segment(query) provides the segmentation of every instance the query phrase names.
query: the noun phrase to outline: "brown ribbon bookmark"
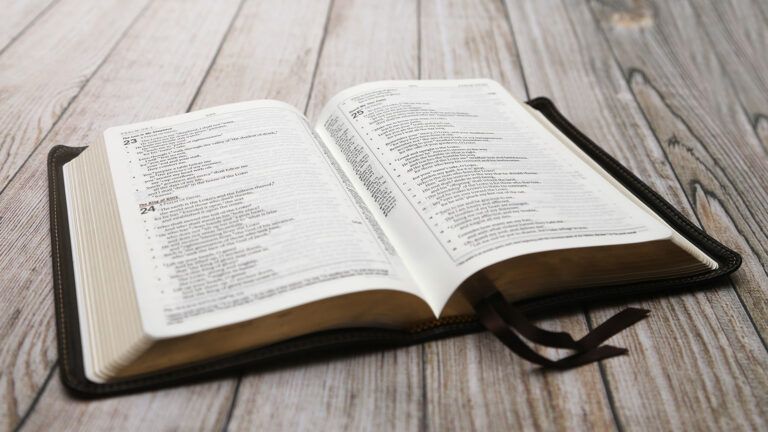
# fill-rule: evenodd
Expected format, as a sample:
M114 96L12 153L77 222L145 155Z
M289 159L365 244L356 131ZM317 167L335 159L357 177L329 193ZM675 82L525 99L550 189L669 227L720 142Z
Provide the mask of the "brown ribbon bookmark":
M553 332L537 327L530 322L522 312L507 302L500 293L497 291L474 304L480 322L511 350L522 357L545 368L566 369L575 367L627 353L628 349L600 344L606 340L648 316L649 311L644 309L630 308L625 309L610 318L577 341L567 332ZM521 336L534 343L548 347L572 349L576 352L571 355L555 361L539 354L527 345L520 337Z

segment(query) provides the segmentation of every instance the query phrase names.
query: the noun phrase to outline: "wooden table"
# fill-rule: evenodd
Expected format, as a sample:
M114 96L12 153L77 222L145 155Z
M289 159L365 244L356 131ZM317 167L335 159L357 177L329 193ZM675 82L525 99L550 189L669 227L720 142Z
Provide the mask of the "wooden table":
M764 0L700 1L516 0L502 1L395 0L391 1L121 0L0 0L0 428L28 430L305 429L343 430L755 430L768 428L768 275L768 3ZM311 120L332 94L346 87L370 80L488 77L498 80L520 99L548 95L571 119L696 223L744 256L743 268L713 289L634 302L652 310L652 317L612 340L632 354L564 373L543 373L511 354L485 333L401 349L259 372L177 388L91 402L70 399L59 382L52 297L45 155L53 145L86 145L97 139L104 128L235 101L274 97L305 109ZM580 334L621 307L586 305L584 309L540 323Z

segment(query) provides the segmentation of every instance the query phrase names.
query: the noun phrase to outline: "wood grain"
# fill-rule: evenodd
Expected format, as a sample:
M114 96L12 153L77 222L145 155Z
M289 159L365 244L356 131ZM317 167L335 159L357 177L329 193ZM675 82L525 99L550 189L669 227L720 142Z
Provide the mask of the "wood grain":
M747 116L762 144L764 154L768 154L768 73L768 57L764 54L768 48L768 20L757 8L759 1L751 0L714 1L708 2L691 0L691 8L697 16L699 25L707 35L712 48L718 56L722 67L727 73L731 85Z
M768 246L766 79L768 3L762 0L650 2L646 0L506 0L507 15L501 2L444 0L340 0L273 2L227 0L223 2L36 0L14 3L0 0L0 323L0 431L18 426L33 430L221 429L470 430L518 429L573 430L766 430L768 305L766 301ZM652 317L611 341L630 348L630 355L565 373L540 373L484 334L433 342L422 346L259 371L235 378L99 401L74 401L64 393L56 373L52 309L45 156L52 145L88 145L107 127L240 100L275 98L292 103L313 117L336 91L367 80L419 78L492 77L518 97L549 95L569 117L688 216L744 256L743 270L709 290L635 302L653 310ZM603 306L584 315L580 312L541 321L544 326L580 334L617 310Z
M168 430L199 431L221 430L225 422L234 394L232 380L222 380L201 384L186 386L172 390L150 392L96 401L78 400L71 399L56 376L49 384L37 405L35 412L24 424L23 431L111 431L145 431Z
M48 149L55 145L86 145L99 138L101 132L109 126L183 112L190 104L215 54L238 5L236 0L206 6L201 0L195 3L179 1L153 3L126 35L109 58L83 89L61 119L0 196L0 214L4 215L0 229L0 286L3 345L0 354L0 373L3 428L12 427L28 409L55 360L55 342L49 252L46 158ZM31 414L31 418L52 416L69 421L76 411L49 409L45 405ZM180 406L186 403L184 390L171 390ZM134 410L128 398L121 406L128 412ZM56 406L72 402L68 400L56 400ZM40 402L55 400L44 395ZM39 419L44 425L52 419ZM158 405L155 410L171 409ZM234 380L228 383L234 390ZM168 422L178 421L168 416Z
M739 244L742 237L748 248L739 251L751 262L760 262L761 266L746 266L734 276L739 286L738 293L764 339L768 333L768 313L766 267L768 259L768 161L761 145L715 54L687 2L661 2L652 4L644 1L629 6L617 3L591 3L600 24L647 119L694 207L695 190L699 187L718 199L731 221L701 218L702 227L718 232L729 231L729 236L720 238L727 243ZM642 28L627 27L619 17L623 16L643 17L649 24Z
M6 187L9 181L37 145L143 7L143 1L129 4L106 1L95 6L80 1L61 0L0 55L0 125L3 131L0 143L0 192ZM17 190L23 197L0 204L0 309L0 366L0 428L10 427L19 421L48 375L55 360L52 320L52 299L49 294L50 278L48 255L45 158L42 154L38 164L30 167L37 175L32 183L16 183L24 187L38 183L37 193L33 188ZM87 53L82 50L83 43L92 47ZM31 237L24 234L28 229L35 233ZM38 218L33 217L34 209L38 208Z
M146 0L131 2L108 0L94 3L81 0L62 0L38 20L16 41L0 54L0 129L2 133L0 144L0 191L5 188L10 179L38 145L70 103L146 4Z
M420 65L421 79L433 79L490 78L499 82L518 99L525 100L529 97L520 64L515 39L506 16L503 4L493 1L472 2L468 1L434 0L423 0L421 4L420 23Z
M464 337L431 342L425 345L426 430L452 430L614 430L615 426L598 367L594 364L564 373L544 371L514 355L488 332ZM536 323L553 330L565 330L577 335L586 333L586 326L583 313L579 312ZM568 353L563 350L543 350L542 353L553 358L562 357Z
M651 318L631 331L616 337L616 345L631 347L631 355L618 361L608 361L603 364L613 401L613 410L622 429L719 429L726 426L746 430L763 424L758 408L765 401L765 350L738 298L727 281L715 290L676 297L664 297L637 303L653 311ZM580 127L691 218L696 218L663 149L657 141L600 31L595 28L589 8L558 1L509 1L510 18L519 42L521 59L531 94L552 96L562 110ZM599 323L621 308L600 308L589 315L594 323ZM683 403L700 416L680 415L679 408ZM659 365L675 364L674 373L658 373ZM727 404L745 404L743 409L723 409ZM650 25L641 17L633 17L644 25ZM712 389L713 382L718 382L717 392ZM712 350L711 346L728 348Z
M0 53L14 40L18 38L27 28L33 22L51 6L57 0L35 0L23 1L5 0L0 3L0 8L3 12L0 16Z
M303 361L299 364L268 371L258 371L244 376L241 382L228 430L298 430L367 431L390 430L405 431L418 429L424 414L421 403L422 392L421 347L410 347L342 358L323 359L313 363Z
M229 426L231 430L300 430L312 428L318 430L417 430L423 420L421 347L417 346L360 356L330 360L315 364L249 374L243 377ZM362 82L380 79L405 79L418 77L416 1L335 1L328 22L328 30L321 52L308 108L309 118L314 118L326 101L339 90Z
M248 1L244 4L202 86L192 108L196 109L234 102L259 99L276 99L290 104L303 111L307 103L331 0L300 0L280 7L260 1Z
M566 374L538 373L532 365L513 355L493 337L485 334L432 342L425 346L425 383L428 430L488 430L496 428L515 430L606 430L614 427L607 396L597 366L583 367ZM502 3L494 1L422 1L421 16L421 71L424 78L470 78L485 77L497 80L521 100L527 99L526 86L513 36ZM584 314L578 310L572 314L539 323L545 326L570 332L575 335L585 334L588 330ZM563 356L562 352L552 351L551 356Z
M323 48L319 62L307 112L308 117L313 121L326 102L338 92L348 87L369 81L393 79L418 79L418 5L417 1L401 0L383 3L372 0L347 0L334 3Z

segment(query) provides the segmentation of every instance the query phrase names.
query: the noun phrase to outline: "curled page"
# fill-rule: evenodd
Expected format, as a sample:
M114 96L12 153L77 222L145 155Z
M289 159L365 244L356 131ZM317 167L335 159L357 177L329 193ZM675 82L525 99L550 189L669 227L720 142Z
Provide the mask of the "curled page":
M549 250L633 243L670 238L670 230L630 200L563 144L497 83L490 80L387 81L365 84L348 89L335 96L324 108L316 125L318 131L360 189L367 191L366 197L425 293L433 309L439 311L462 281L479 270L508 258Z
M105 139L144 327L154 338L178 335L242 321L332 296L368 289L395 289L413 292L414 285L386 236L320 141L316 140L304 117L290 106L273 100L229 105L158 120L108 129Z

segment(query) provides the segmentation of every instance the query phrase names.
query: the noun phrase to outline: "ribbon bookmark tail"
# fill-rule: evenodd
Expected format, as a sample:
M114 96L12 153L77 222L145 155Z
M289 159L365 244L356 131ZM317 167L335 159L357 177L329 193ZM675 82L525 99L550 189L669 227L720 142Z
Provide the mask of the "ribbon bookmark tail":
M599 345L606 340L648 316L649 311L644 309L630 308L621 311L607 320L577 341L568 332L554 332L539 328L529 321L522 312L507 302L497 290L474 305L479 321L513 352L527 360L546 368L565 369L576 367L627 353L627 349L606 345ZM531 342L544 346L558 348L567 348L576 352L571 355L555 361L539 354L527 345L520 337L521 335Z

